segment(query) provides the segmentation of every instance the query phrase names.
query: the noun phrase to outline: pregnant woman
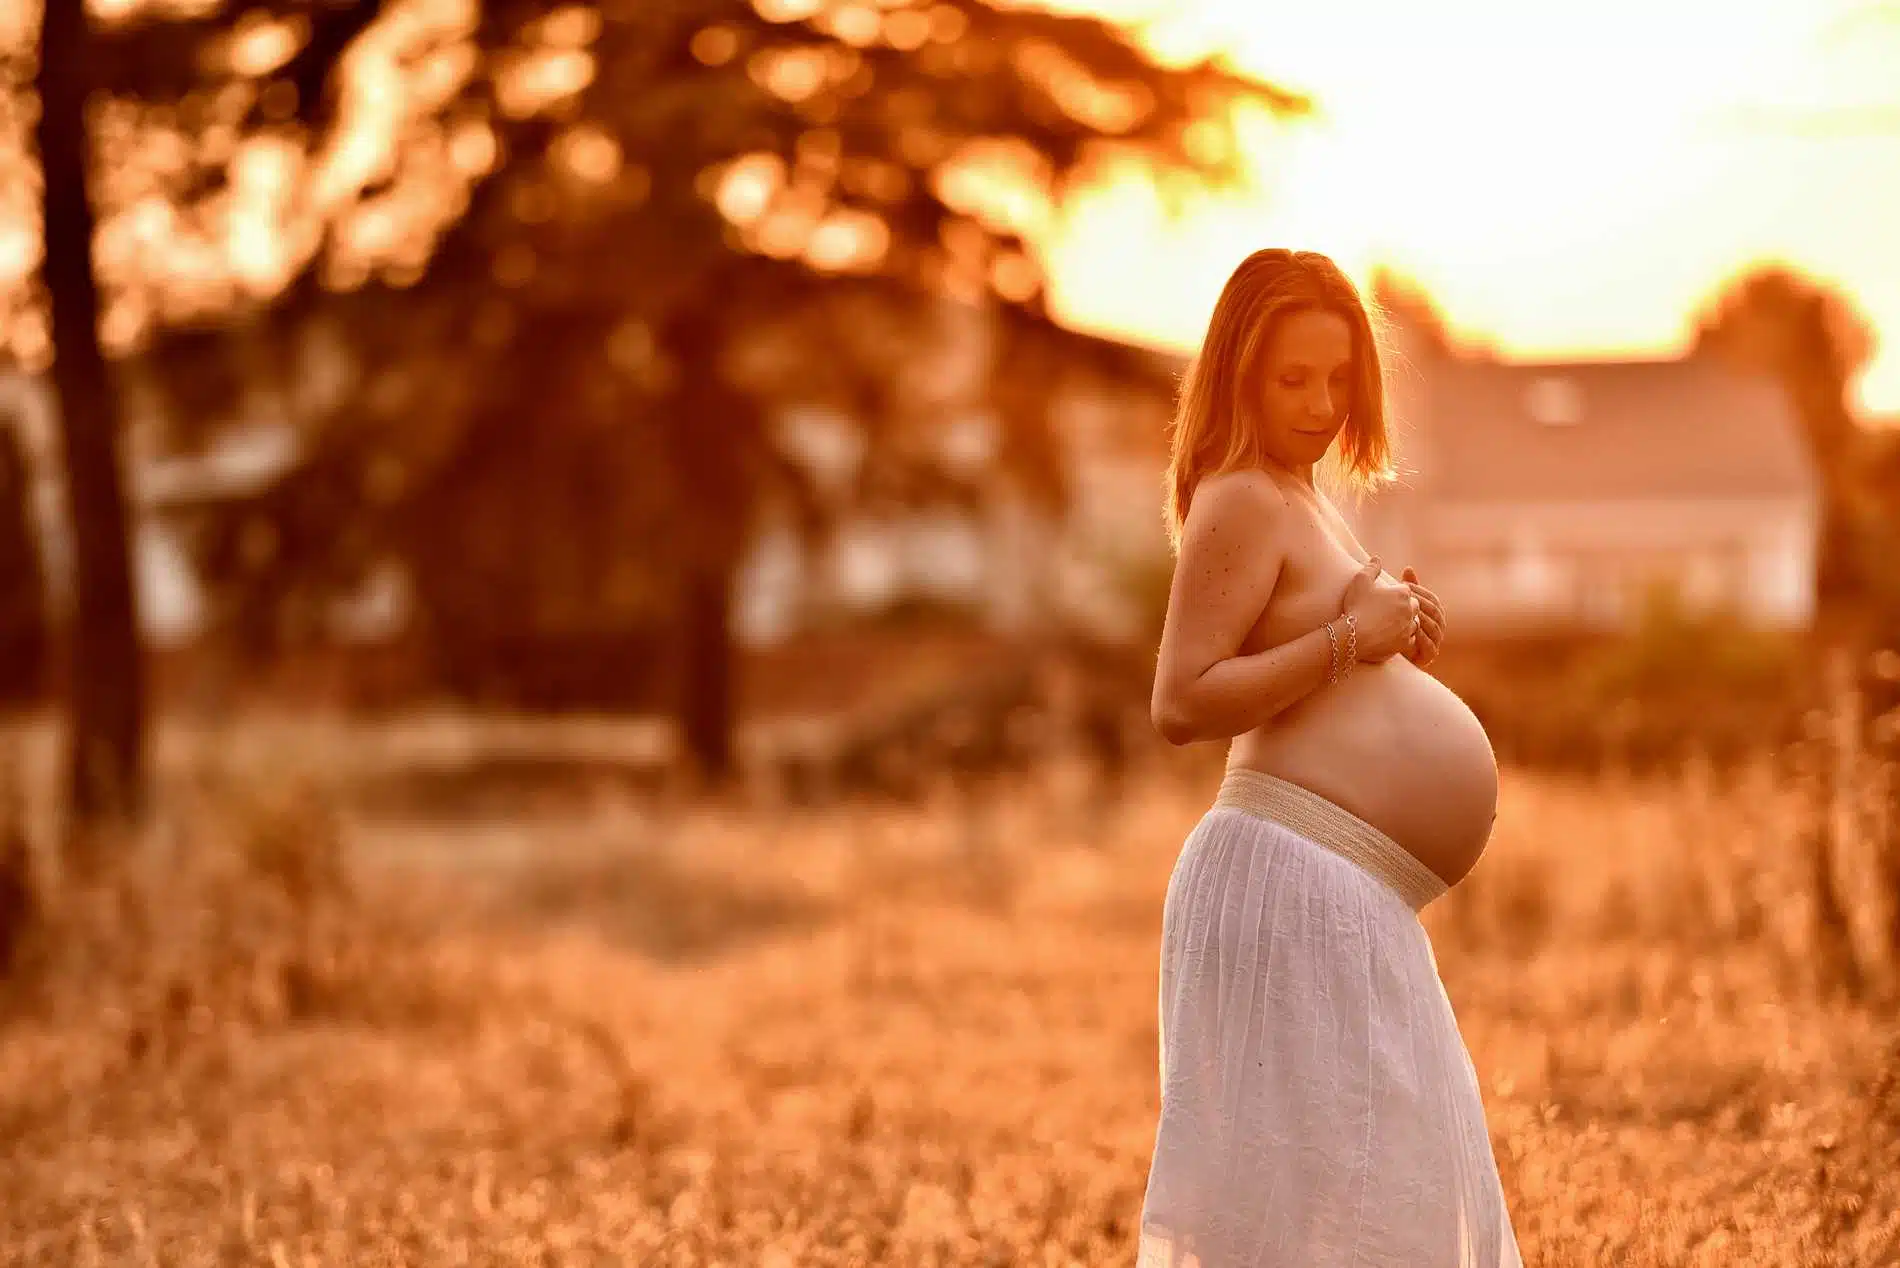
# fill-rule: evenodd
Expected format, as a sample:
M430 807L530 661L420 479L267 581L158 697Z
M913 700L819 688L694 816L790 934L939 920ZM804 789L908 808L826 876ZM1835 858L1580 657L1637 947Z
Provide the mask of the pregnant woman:
M1168 510L1178 556L1154 683L1153 720L1171 743L1231 739L1226 775L1214 803L1187 838L1170 880L1163 917L1160 1002L1161 1111L1142 1215L1139 1268L1488 1268L1520 1264L1475 1076L1417 912L1470 871L1495 821L1498 773L1486 734L1466 705L1425 671L1445 632L1441 605L1408 568L1395 579L1362 549L1314 476L1329 461L1364 485L1389 469L1381 365L1369 317L1353 285L1325 255L1274 249L1251 254L1228 280L1182 390L1175 425Z

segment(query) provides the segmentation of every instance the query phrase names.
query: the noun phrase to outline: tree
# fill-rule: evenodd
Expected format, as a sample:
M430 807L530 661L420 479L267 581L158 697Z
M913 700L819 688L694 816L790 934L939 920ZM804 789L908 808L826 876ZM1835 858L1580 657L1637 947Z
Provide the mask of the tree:
M421 611L444 648L512 629L564 630L579 638L659 618L679 632L672 672L686 737L711 774L726 766L731 706L728 592L753 511L765 489L795 485L797 472L772 445L762 402L729 367L773 317L849 281L919 305L948 292L1018 313L1049 330L1025 209L1053 206L1106 162L1140 158L1170 190L1245 177L1232 125L1237 111L1299 112L1305 102L1212 63L1158 66L1128 33L1094 20L964 0L872 6L771 0L662 0L621 9L496 0L465 12L281 2L234 5L181 21L140 12L99 36L89 61L103 119L130 120L101 156L136 161L142 132L267 139L303 177L283 203L284 258L184 298L126 270L106 280L106 298L148 318L137 368L191 444L258 391L284 401L301 426L302 461L271 490L205 510L201 551L235 612L250 611L254 642L266 647L320 624L325 601L392 559L405 563ZM902 452L919 413L903 386L903 364L880 352L860 368L857 416L873 449ZM361 110L349 86L368 75L408 111L386 164L340 175ZM231 194L231 145L188 146L196 158L161 188L182 213ZM312 403L300 367L325 339L341 347L357 383ZM1007 452L1036 462L1036 404L1015 402ZM349 48L357 74L337 75Z
M1375 308L1409 332L1421 350L1433 356L1450 356L1455 352L1454 343L1443 316L1424 287L1390 268L1380 268L1373 274L1368 297Z
M41 171L43 246L42 273L73 545L73 609L70 619L68 781L71 810L77 824L135 815L144 801L145 687L128 545L128 517L119 452L123 430L119 396L101 339L102 299L96 267L96 198L112 184L114 148L92 125L129 99L168 114L166 126L219 124L201 93L208 85L202 67L232 64L232 37L276 23L301 37L288 59L270 67L287 93L258 92L250 104L263 114L308 125L323 115L326 77L342 52L379 12L374 0L340 8L297 5L281 13L256 5L241 5L183 21L168 21L137 9L117 25L100 32L90 30L83 0L45 0L33 77L39 105L35 131ZM3 51L11 70L20 50Z
M1866 482L1868 441L1849 404L1849 386L1873 354L1873 335L1864 318L1839 294L1783 268L1764 268L1739 279L1713 301L1698 322L1697 347L1772 376L1785 386L1803 428L1822 481L1823 513L1818 581L1825 600L1865 598L1872 575L1868 571L1869 531L1878 509Z
M58 402L74 554L71 654L66 677L70 696L68 776L71 811L80 822L133 815L143 799L144 686L127 541L127 517L118 457L119 412L99 340L99 304L92 268L94 221L87 181L90 150L86 134L89 57L84 0L46 0L39 46L37 135L43 179L44 279L51 310L54 385Z
M272 498L245 506L208 537L215 572L242 583L242 521L276 524L270 570L332 590L383 554L405 559L436 635L465 642L501 628L600 629L658 614L678 632L672 671L684 736L710 774L725 769L731 720L729 589L758 498L799 478L772 443L761 398L732 366L764 328L852 286L916 308L948 292L1019 314L1006 339L1049 322L1026 221L967 191L977 168L1008 183L1018 206L1056 203L1106 160L1136 154L1171 181L1241 178L1228 112L1250 106L1295 113L1304 103L1210 63L1160 68L1125 33L1096 21L974 2L869 6L676 0L603 17L591 8L498 3L484 7L473 35L481 68L441 117L507 155L442 232L423 276L277 312L265 320L293 344L335 303L362 317L340 323L369 392L410 403L400 426L364 399L312 419L309 458ZM781 392L844 399L874 453L903 453L924 418L890 349L844 344ZM1036 402L1013 405L1007 452L1038 462ZM498 534L546 522L572 526L559 550L505 544ZM463 354L445 383L435 381L445 347ZM352 532L309 530L327 518Z

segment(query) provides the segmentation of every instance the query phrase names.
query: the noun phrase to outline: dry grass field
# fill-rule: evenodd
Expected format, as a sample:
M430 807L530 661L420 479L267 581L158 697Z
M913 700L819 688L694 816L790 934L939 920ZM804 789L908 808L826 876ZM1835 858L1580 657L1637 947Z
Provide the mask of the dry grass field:
M0 1009L0 1263L27 1265L1104 1265L1129 1263L1155 1117L1155 961L1163 891L1181 839L1214 791L1216 767L1145 765L1112 805L1063 764L979 790L948 788L921 804L793 809L753 800L689 804L601 785L537 799L469 799L465 814L353 800L345 784L396 758L385 739L311 741L292 728L243 740L167 736L168 815L105 881L61 884L52 916L22 947ZM1478 1068L1522 1245L1532 1265L1900 1264L1900 1022L1879 836L1886 775L1862 770L1831 806L1803 780L1761 766L1723 779L1694 768L1649 781L1508 773L1499 831L1479 871L1426 915ZM454 728L407 741L449 762ZM1821 874L1813 851L1829 821L1838 829Z

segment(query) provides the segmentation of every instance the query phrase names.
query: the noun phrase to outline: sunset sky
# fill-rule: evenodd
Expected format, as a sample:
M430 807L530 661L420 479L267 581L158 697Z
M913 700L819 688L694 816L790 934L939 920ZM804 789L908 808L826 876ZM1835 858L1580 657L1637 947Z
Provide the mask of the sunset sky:
M1249 251L1268 244L1327 250L1363 283L1382 262L1424 285L1460 337L1516 358L1668 355L1684 347L1695 312L1752 262L1780 261L1840 288L1874 327L1880 346L1856 393L1867 411L1900 418L1900 0L1020 0L1095 14L1136 27L1164 61L1225 50L1240 70L1313 96L1317 117L1255 128L1245 146L1259 189L1200 197L1172 224L1139 174L1106 184L1039 233L1057 315L1077 326L1184 349L1197 342L1222 282ZM408 110L427 116L473 69L472 49L442 51L423 63L413 100L394 90L405 41L467 21L468 0L428 0L379 25L359 46L345 144L318 160L263 138L233 160L235 194L209 238L179 233L174 208L142 193L178 147L123 145L98 250L113 299L105 316L108 342L128 344L156 320L160 291L218 306L235 288L270 293L303 264L325 219L340 217L336 240L414 277L459 193L490 168L497 152L484 126L440 138L422 128L393 194L353 205L369 175L390 162ZM14 354L33 364L48 352L43 317L24 308L38 249L29 182L0 182L0 325ZM564 47L536 64L541 89L578 90L584 54ZM314 176L318 195L292 217L286 200L301 176ZM17 146L0 153L0 169L17 174L25 158ZM823 245L802 221L794 245Z
M1249 147L1268 187L1255 195L1207 200L1172 228L1144 185L1125 180L1089 198L1047 244L1056 310L1074 323L1186 348L1197 340L1224 278L1249 250L1270 244L1327 250L1361 282L1380 260L1421 281L1445 310L1455 332L1513 358L1668 354L1683 347L1693 312L1749 262L1776 258L1844 289L1878 332L1882 346L1858 389L1863 406L1885 415L1900 412L1900 3L1889 0L1543 0L1066 0L1063 6L1136 22L1157 13L1147 39L1166 56L1227 47L1239 68L1315 96L1324 117L1259 136Z

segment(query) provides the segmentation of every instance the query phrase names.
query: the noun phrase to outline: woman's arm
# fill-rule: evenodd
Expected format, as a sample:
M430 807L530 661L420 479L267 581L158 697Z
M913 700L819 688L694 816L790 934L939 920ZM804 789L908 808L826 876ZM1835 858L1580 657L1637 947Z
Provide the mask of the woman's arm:
M1238 736L1261 725L1326 682L1332 650L1323 627L1252 655L1237 655L1242 642L1268 604L1285 559L1291 508L1269 478L1257 472L1235 472L1208 478L1196 492L1185 523L1160 644L1151 707L1152 722L1172 744Z

